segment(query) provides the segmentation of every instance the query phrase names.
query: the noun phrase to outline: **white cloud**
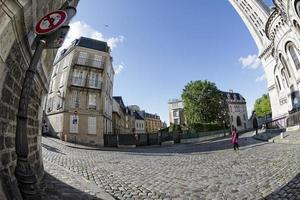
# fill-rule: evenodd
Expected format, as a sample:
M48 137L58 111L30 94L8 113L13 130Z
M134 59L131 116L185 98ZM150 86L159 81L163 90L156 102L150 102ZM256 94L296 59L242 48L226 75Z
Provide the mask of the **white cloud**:
M71 43L74 40L82 36L103 41L106 41L108 44L112 49L116 47L118 47L116 46L124 41L124 36L112 37L108 38L104 37L102 33L98 31L86 23L82 21L76 21L71 23L70 24L70 28L69 32L61 49L67 48Z
M241 63L243 68L250 69L256 69L262 66L261 63L261 62L257 55L253 54L255 55L249 55L245 57L241 57L239 58L239 62Z
M124 64L118 64L120 65L116 65L114 66L115 74L120 74L124 68Z
M261 82L266 80L266 74L264 74L262 75L258 77L257 77L255 81L257 82Z

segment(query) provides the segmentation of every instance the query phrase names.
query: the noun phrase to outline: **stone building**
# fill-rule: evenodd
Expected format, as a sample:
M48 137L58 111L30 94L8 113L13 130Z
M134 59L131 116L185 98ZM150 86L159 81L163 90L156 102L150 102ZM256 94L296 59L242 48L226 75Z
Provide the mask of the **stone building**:
M45 1L47 0L5 0L0 2L0 156L1 160L0 167L0 199L5 199L9 197L14 190L15 182L14 173L17 159L15 145L17 113L19 105L19 101L25 75L27 69L31 60L32 54L31 45L35 37L34 30L35 25L39 19L48 12L56 10L62 5L63 1L59 0ZM38 72L35 77L31 95L28 116L28 127L27 132L29 148L29 161L35 172L39 181L42 177L43 173L43 168L41 150L41 129L42 109L41 104L48 89L49 79L49 74L51 73L53 60L56 54L56 50L44 50L41 60L38 66ZM73 1L75 6L78 1Z
M125 112L125 133L128 134L134 134L135 130L135 118L134 111L132 110L128 107L126 107Z
M226 102L227 102L230 120L230 125L236 127L238 131L240 131L245 130L249 128L248 120L248 116L246 102L245 98L240 94L239 93L235 93L232 91L228 92L223 92L225 99L226 97Z
M155 133L159 131L162 127L162 123L159 116L156 114L147 113L145 110L141 110L139 106L135 105L129 105L131 106L127 106L133 111L136 112L144 119L145 123L145 132L148 133Z
M245 98L240 94L238 93L234 93L233 91L227 92L221 91L221 92L224 96L225 97L228 108L228 114L230 118L230 125L236 127L238 131L241 131L249 128L249 126L246 102ZM186 120L184 114L184 105L182 100L174 99L169 101L169 115L170 123L176 124L178 125L185 126L186 124Z
M146 133L145 120L139 113L140 112L134 111L133 114L134 112L135 121L135 125L134 132L132 133L137 134L144 134Z
M140 111L139 114L144 118L145 122L146 133L157 133L162 127L162 123L159 116L156 114L154 114L148 113L144 111Z
M125 119L126 112L126 108L122 99L122 97L118 96L114 96L113 99L113 104L112 121L113 130L112 133L115 134L122 134L126 133L125 128L125 123L126 117Z
M268 91L271 103L273 120L288 117L289 113L293 112L299 108L300 97L300 56L299 52L300 44L300 0L273 0L274 5L270 8L261 0L229 0L244 22L249 30L258 48L258 56L261 60L264 67L267 80ZM286 120L281 120L277 122L286 127Z
M169 100L168 104L169 110L169 117L170 123L178 125L182 125L181 126L186 124L183 112L183 108L184 108L182 100L178 99L171 99L173 100Z
M61 138L62 140L87 144L100 145L104 145L104 134L112 134L112 99L114 71L112 65L112 58L110 55L110 49L105 42L82 37L75 40L69 48L63 51L54 64L46 106L46 115L50 125L50 129L53 134Z

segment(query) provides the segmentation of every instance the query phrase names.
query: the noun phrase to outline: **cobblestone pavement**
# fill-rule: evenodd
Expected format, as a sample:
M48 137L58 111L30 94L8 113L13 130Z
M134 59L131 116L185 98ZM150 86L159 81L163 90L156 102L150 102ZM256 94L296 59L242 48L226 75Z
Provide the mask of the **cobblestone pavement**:
M252 139L249 132L240 138L240 150L236 152L232 150L229 139L218 140L203 144L181 144L165 147L149 147L126 150L114 151L88 150L72 148L48 138L43 138L43 155L46 162L59 166L94 183L117 199L213 199L220 200L224 199L233 200L272 198L285 199L300 199L296 191L290 196L290 187L300 188L298 178L293 179L300 171L300 145L292 145L267 143ZM285 197L278 196L279 193L286 193Z
M96 185L87 180L82 177L70 172L62 167L44 160L43 165L44 163L45 174L40 186L42 197L43 200L75 200L73 199L80 200L113 200L114 198Z

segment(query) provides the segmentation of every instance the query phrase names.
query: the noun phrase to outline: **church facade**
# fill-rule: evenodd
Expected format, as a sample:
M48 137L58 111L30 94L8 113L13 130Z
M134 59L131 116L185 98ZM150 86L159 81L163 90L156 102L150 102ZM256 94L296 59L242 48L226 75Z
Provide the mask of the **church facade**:
M265 71L267 82L268 91L271 103L273 120L280 119L287 119L291 113L295 112L299 109L300 97L300 24L300 0L273 0L273 7L268 7L263 0L229 0L229 1L238 13L249 30L258 48L258 56L261 60ZM281 126L286 126L286 120L280 120Z

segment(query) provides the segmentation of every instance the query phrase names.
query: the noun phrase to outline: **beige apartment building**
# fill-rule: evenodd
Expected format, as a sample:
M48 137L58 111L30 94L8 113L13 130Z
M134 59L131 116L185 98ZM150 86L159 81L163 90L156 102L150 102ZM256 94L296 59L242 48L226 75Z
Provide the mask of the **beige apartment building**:
M144 118L145 122L146 133L157 133L162 127L162 123L159 116L156 114L154 114L148 113L144 111L139 111L140 115Z
M51 134L57 136L65 141L87 144L100 145L104 145L104 134L112 134L112 109L113 101L112 97L114 72L112 65L112 58L110 55L110 49L106 42L96 40L88 38L82 37L73 42L69 48L63 51L59 57L55 62L50 84L49 91L45 108L47 119L50 126L50 130Z

